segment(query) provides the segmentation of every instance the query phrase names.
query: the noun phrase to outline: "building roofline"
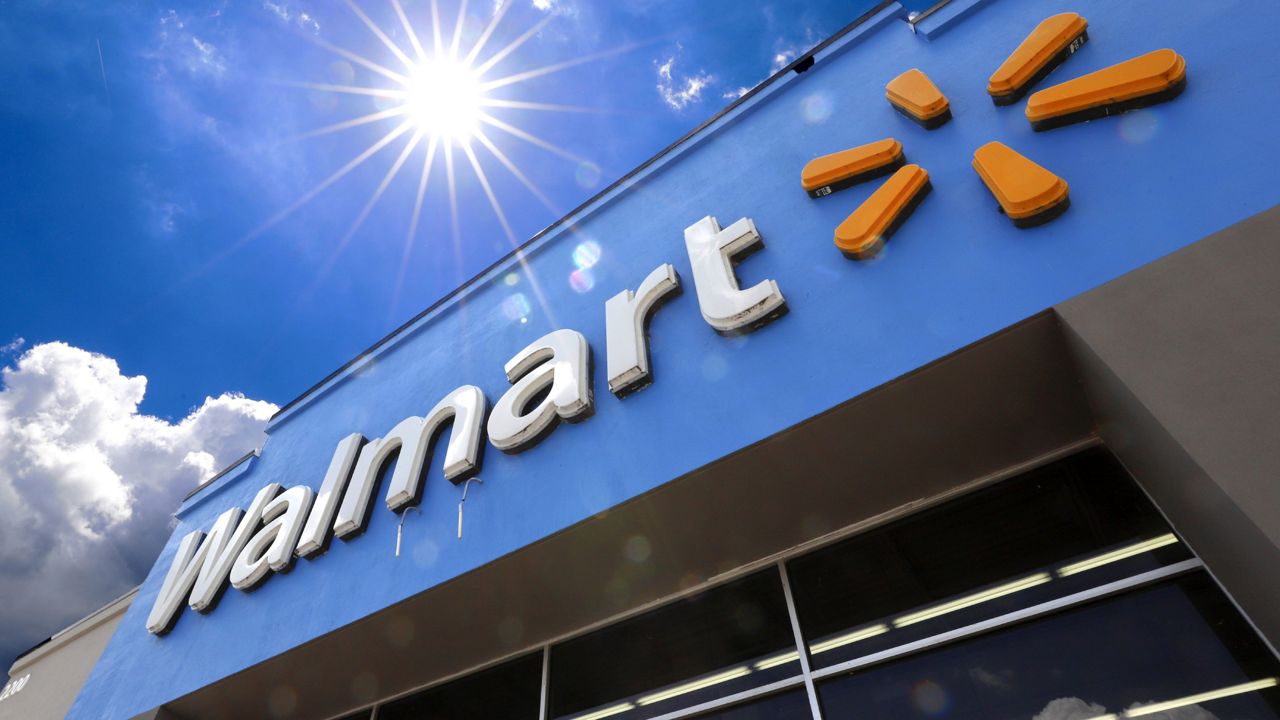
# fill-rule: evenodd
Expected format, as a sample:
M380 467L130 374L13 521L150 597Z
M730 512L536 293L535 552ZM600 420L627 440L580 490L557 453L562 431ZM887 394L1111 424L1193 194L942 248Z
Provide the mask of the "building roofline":
M180 503L184 503L211 485L217 480L233 470L248 460L258 455L259 451L255 449L240 457L212 476L200 483L183 497Z
M32 662L54 646L59 646L97 627L118 613L122 613L128 606L141 586L135 587L93 611L70 625L15 656L10 666L11 671Z

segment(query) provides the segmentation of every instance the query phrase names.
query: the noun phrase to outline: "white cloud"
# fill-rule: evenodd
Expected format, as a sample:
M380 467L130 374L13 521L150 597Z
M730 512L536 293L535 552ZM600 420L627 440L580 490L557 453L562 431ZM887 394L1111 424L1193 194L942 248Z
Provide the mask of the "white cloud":
M90 612L140 581L170 533L170 517L184 495L196 484L263 442L262 428L277 406L230 393L207 399L177 424L138 412L146 390L146 377L123 375L114 359L57 342L35 345L3 372L0 393L0 513L6 520L0 524L0 651L14 652Z
M194 209L194 204L188 200L180 200L173 188L153 181L148 170L142 167L135 174L136 189L133 195L141 206L145 214L147 227L155 238L167 238L178 232L180 219L189 214Z
M0 347L0 357L11 355L21 350L26 342L25 338L19 336L10 342Z
M1105 708L1095 703L1090 703L1082 699L1074 697L1052 699L1032 720L1084 720L1097 717L1105 713Z
M1067 697L1051 700L1032 720L1091 720L1106 714L1106 708L1096 703L1089 702L1077 697ZM1217 716L1197 704L1193 704L1146 715L1153 720L1218 720ZM1129 709L1133 709L1149 703L1132 703Z
M577 20L581 20L581 9L578 4L571 0L530 0L530 4L533 9L550 15ZM501 2L496 4L500 6Z
M185 14L183 8L157 13L153 36L146 39L141 56L150 71L152 82L140 85L158 131L152 143L165 151L192 142L216 151L225 161L223 170L238 177L268 204L287 203L306 190L316 157L304 144L281 141L314 125L314 114L306 115L306 103L280 100L278 89L265 90L261 76L284 77L297 72L288 53L263 56L246 65L237 49L237 35L216 18ZM146 167L142 168L141 192L134 192L153 237L163 239L181 234L185 225L202 219L199 200L170 178L148 179ZM295 0L272 0L294 22L306 22ZM264 21L276 26L283 21L275 11L265 6L255 9ZM209 60L223 68L220 72L204 62L201 46L208 46Z
M793 48L788 48L774 54L771 66L770 74L776 73L782 70L796 58L798 52Z
M274 2L270 0L263 0L263 8L273 13L282 21L288 24L294 24L300 28L316 33L320 31L319 24L312 15L304 11L293 9L285 2Z
M801 48L798 44L787 42L785 38L779 37L774 42L774 49L768 73L759 80L761 82L784 69L800 55ZM750 91L752 87L744 86L723 92L721 98L728 100L735 100ZM812 28L806 28L805 35L804 47L811 47L816 43L813 39L814 34Z
M159 43L154 54L156 57L168 59L184 69L192 76L207 76L218 80L225 74L227 67L225 59L217 47L211 42L200 38L189 28L188 23L174 10L170 9L160 17Z
M1012 687L1011 677L1012 673L1008 670L993 672L981 667L974 667L969 670L969 675L972 680L982 685L993 688L1004 689L1008 689Z
M190 40L197 51L200 64L204 66L214 73L219 75L225 72L225 64L222 60L220 55L215 47L210 43L202 41L197 37L193 35Z
M682 74L675 71L677 56L672 54L662 63L655 62L658 78L657 90L664 103L674 110L681 110L690 105L698 102L701 98L703 90L715 81L715 76L701 70L694 74ZM682 49L677 45L677 51Z
M184 213L184 208L179 204L172 202L162 202L155 207L153 221L155 228L160 232L166 235L172 234L176 230L177 224L177 217Z

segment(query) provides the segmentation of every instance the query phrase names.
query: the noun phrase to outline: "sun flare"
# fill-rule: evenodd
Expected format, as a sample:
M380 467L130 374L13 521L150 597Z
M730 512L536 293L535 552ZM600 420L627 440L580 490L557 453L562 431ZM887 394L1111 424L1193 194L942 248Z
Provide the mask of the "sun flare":
M479 77L472 68L462 62L446 57L419 62L412 68L405 83L404 112L416 130L426 137L465 143L474 136L480 125L483 105L486 99Z
M397 42L354 0L344 3L390 54L390 62L380 62L316 36L310 41L370 73L368 85L307 82L285 83L315 91L367 97L373 111L298 135L292 139L314 138L377 123L391 126L383 135L319 183L267 219L236 244L241 245L283 220L385 149L400 146L400 150L318 273L317 283L336 266L336 261L404 167L419 167L416 194L403 245L399 270L391 295L390 308L396 307L425 209L424 201L430 179L441 178L447 186L449 235L455 255L461 256L463 243L458 208L458 174L470 169L512 249L520 245L486 166L494 160L554 216L564 214L499 145L513 140L528 144L581 168L595 166L588 160L525 129L529 113L602 113L603 109L512 98L509 93L527 81L629 51L639 44L631 43L547 65L511 72L512 55L556 17L550 13L493 51L487 45L515 0L496 0L488 22L478 36L464 38L468 0L458 0L452 32L440 18L440 0L417 4L412 15L430 29L420 35L400 0L388 0L401 29ZM549 317L538 280L526 266L532 292ZM408 161L417 150L422 163Z

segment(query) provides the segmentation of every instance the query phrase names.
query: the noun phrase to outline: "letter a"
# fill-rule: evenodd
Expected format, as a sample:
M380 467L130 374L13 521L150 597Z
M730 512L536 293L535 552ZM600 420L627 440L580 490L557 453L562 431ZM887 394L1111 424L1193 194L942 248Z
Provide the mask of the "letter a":
M572 420L590 412L593 401L589 368L590 351L586 339L576 331L565 329L552 332L535 341L516 354L505 366L506 375L513 385L496 403L487 424L489 439L494 446L506 452L518 452L537 440L557 418ZM547 396L532 409L527 409L528 404L538 395L549 388Z

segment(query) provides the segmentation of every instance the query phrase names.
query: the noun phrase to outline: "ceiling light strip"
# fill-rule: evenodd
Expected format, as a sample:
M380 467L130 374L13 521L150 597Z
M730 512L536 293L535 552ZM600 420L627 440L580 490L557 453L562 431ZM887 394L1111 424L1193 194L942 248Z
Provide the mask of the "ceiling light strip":
M900 628L927 620L1049 582L1053 578L1047 573L1037 573L1030 576L974 594L899 617L893 621L894 627Z
M1123 715L1128 718L1139 717L1159 713L1186 706L1214 700L1245 693L1275 687L1279 679L1275 677L1265 679L1223 688L1160 703L1151 704L1128 710Z
M810 654L816 654L840 647L888 632L890 628L885 624L881 623L816 643L810 645Z
M799 660L799 655L797 651L791 651L786 653L781 654L753 663L755 670L761 671Z
M659 692L643 696L636 701L638 705L643 706L663 701L685 694L710 687L724 682L742 677L751 673L751 669L744 665L711 676L703 679L684 684Z
M1064 566L1057 570L1057 574L1062 578L1144 553L1165 546L1178 543L1178 539L1172 532L1134 544L1075 563Z
M587 714L576 717L574 720L597 720L615 715L630 710L635 709L636 706L630 702L624 702Z

